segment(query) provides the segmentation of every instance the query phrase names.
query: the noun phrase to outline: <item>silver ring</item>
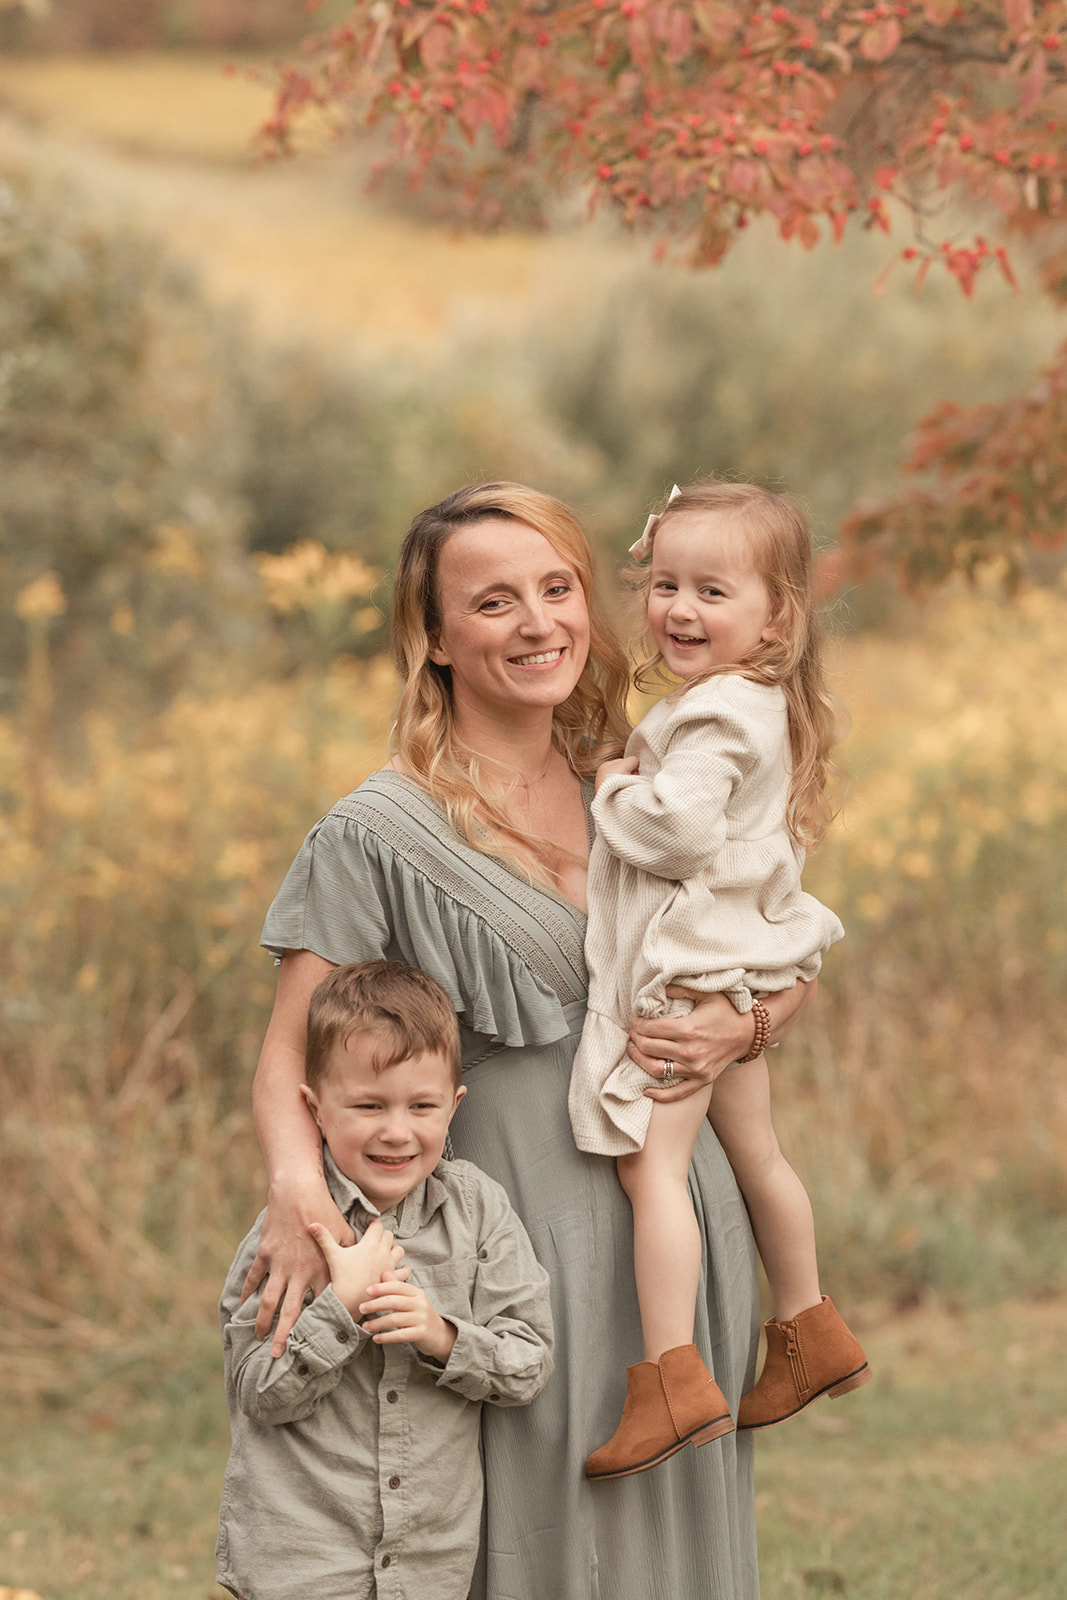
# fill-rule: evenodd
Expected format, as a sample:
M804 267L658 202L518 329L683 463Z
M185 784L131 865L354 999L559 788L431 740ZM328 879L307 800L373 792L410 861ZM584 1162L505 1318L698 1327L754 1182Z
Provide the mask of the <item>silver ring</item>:
M673 1086L676 1081L675 1077L674 1062L671 1060L664 1060L663 1067L662 1081L665 1086Z

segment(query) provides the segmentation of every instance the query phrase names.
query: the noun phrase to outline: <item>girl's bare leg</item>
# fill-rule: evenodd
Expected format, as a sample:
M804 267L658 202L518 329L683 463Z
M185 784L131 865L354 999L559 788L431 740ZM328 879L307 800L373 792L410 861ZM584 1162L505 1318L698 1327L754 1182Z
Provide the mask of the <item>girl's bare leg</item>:
M701 1260L701 1238L687 1187L689 1165L696 1139L709 1108L710 1088L678 1101L654 1104L643 1150L617 1159L618 1173L633 1208L635 1274L643 1331L645 1360L656 1362L665 1351L692 1343Z
M732 1167L749 1210L756 1241L773 1296L774 1316L780 1322L790 1321L802 1311L821 1302L813 1218L810 1202L802 1183L780 1151L771 1118L769 1074L764 1057L755 1060L722 1073L715 1081L708 1116Z

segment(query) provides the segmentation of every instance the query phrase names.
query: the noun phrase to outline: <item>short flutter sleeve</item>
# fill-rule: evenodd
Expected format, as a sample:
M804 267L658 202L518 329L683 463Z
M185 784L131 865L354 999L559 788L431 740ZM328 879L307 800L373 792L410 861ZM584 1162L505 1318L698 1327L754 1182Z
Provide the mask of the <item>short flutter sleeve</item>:
M286 950L309 949L334 964L384 957L415 966L441 983L468 1031L497 1046L541 1046L565 1037L572 1027L563 1008L584 998L583 918L573 907L520 878L503 864L461 843L431 799L399 774L379 773L339 803L307 835L268 913L260 942L277 955Z

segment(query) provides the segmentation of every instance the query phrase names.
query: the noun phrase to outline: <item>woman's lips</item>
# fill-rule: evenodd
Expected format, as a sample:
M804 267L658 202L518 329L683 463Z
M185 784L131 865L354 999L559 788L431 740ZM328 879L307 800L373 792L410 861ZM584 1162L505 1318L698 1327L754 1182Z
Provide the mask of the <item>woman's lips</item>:
M559 647L553 650L533 653L526 655L508 658L509 664L520 666L550 665L561 659L564 653L564 647Z

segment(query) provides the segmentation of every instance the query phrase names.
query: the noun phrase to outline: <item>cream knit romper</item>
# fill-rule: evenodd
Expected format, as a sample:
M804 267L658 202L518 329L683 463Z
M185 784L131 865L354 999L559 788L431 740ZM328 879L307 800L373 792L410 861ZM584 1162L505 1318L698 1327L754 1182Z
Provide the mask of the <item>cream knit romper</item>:
M692 1009L690 1001L669 1001L664 990L673 981L704 992L725 992L741 1013L751 1009L753 995L782 990L818 974L823 952L844 933L837 916L800 888L803 856L786 827L790 764L786 701L782 690L726 672L659 702L633 731L626 752L641 762L638 775L608 777L592 803L597 835L590 861L586 955L590 977L588 1014L572 1072L569 1106L576 1143L584 1150L615 1157L642 1148L653 1102L642 1093L652 1080L625 1053L633 1016L681 1015Z

